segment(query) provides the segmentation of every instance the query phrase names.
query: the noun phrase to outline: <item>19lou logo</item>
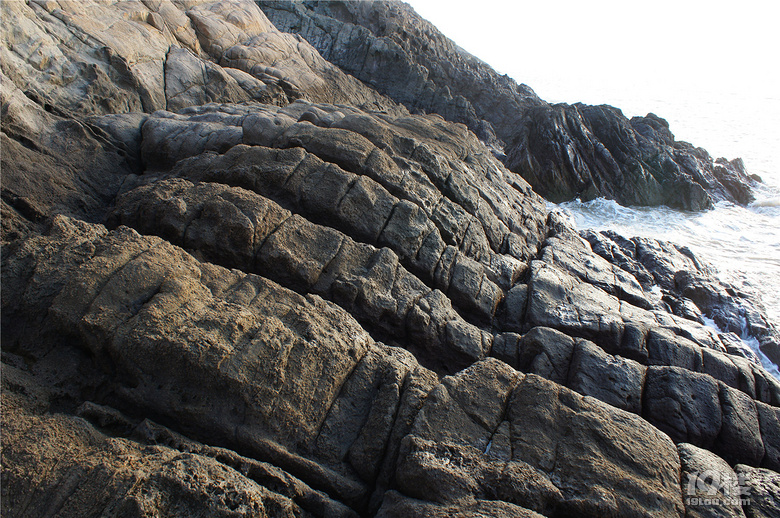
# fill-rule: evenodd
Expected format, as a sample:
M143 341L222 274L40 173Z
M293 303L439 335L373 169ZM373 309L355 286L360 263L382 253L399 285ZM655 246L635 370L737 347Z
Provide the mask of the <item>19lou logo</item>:
M723 472L712 470L689 473L686 491L686 505L691 506L740 506L749 504L750 488L746 483L746 475Z

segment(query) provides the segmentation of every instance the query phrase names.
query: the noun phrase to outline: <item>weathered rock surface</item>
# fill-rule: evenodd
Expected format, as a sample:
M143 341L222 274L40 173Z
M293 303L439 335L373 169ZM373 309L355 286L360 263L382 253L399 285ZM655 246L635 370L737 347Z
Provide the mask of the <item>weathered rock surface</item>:
M743 465L737 465L734 470L741 478L745 491L744 497L749 501L744 507L745 515L749 518L765 518L776 517L780 508L780 477L777 472L761 468L755 468Z
M743 497L740 479L728 463L714 455L710 452L685 443L679 443L678 447L682 469L681 483L683 490L687 517L726 517L741 518L746 516L740 501ZM711 503L716 499L718 503Z
M501 157L509 169L523 176L536 191L555 203L575 198L590 199L601 196L625 205L667 205L692 211L709 208L714 200L728 200L745 205L754 199L750 187L753 182L741 161L713 160L705 150L675 140L666 121L653 114L628 120L618 109L608 106L548 105L529 88L495 72L488 65L458 47L405 4L391 1L363 2L335 1L313 2L289 1L258 2L271 21L283 31L299 34L333 64L412 110L437 113L451 121L464 123Z
M407 494L445 504L483 495L512 502L546 515L594 515L600 512L612 516L679 516L682 512L678 486L680 468L673 442L640 418L578 395L554 383L533 375L522 376L498 361L483 360L451 379L446 378L428 398L403 446L407 449L399 466L399 484ZM456 423L457 437L443 423ZM483 404L477 408L472 405L476 395Z
M40 104L60 112L91 115L133 112L151 112L207 102L232 102L252 100L285 104L304 95L314 100L391 108L393 103L326 61L309 45L294 36L278 32L253 2L197 0L183 3L166 0L107 4L93 1L65 2L36 0L29 2L6 2L3 7L3 18L19 21L3 25L2 71L17 84L24 85L24 94Z
M357 515L347 507L271 465L240 456L231 451L205 447L191 441L176 443L176 435L163 436L164 428L147 421L137 424L132 434L136 436L153 431L157 432L150 442L167 442L172 444L140 444L134 440L109 436L101 432L81 417L50 411L53 396L18 369L4 365L3 380L4 447L2 452L4 512L9 516L218 516L222 517L243 516L304 516L310 514L349 517ZM103 414L102 427L118 424ZM40 489L34 494L27 489L33 484ZM93 406L86 414L96 415L98 408Z
M529 91L497 79L497 96L449 101L438 92L478 88L493 72L442 42L429 53L421 45L435 30L412 31L421 59L452 66L422 81L435 92L411 110L451 111L442 115L413 114L391 99L386 54L374 88L327 62L305 39L278 31L250 1L36 2L2 2L2 120L3 500L7 514L74 516L674 516L693 515L680 477L700 469L756 473L755 494L770 495L780 463L780 385L734 333L746 330L776 362L780 339L754 300L725 284L684 246L573 229L484 145L493 130L508 126L527 105L548 108ZM408 13L402 4L295 5L294 13L359 13L343 42L331 42L332 60L364 35L376 46L418 19L399 17L397 25L383 25L388 13ZM504 120L482 124L502 95L514 96ZM769 496L743 507L746 516L772 515ZM705 317L716 319L723 334L704 325ZM323 34L346 25L330 21Z

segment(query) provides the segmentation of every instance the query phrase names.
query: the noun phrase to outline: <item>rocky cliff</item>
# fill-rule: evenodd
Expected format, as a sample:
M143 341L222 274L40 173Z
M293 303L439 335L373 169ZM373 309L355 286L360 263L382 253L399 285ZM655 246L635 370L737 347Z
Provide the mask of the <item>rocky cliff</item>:
M780 337L757 302L718 280L711 268L681 245L573 229L546 205L528 182L496 157L497 145L511 146L484 104L466 99L449 104L435 80L427 102L453 106L453 112L422 114L381 78L364 82L335 57L361 38L347 36L322 54L303 37L279 31L256 4L248 1L36 2L2 2L2 47L2 501L8 516L750 516L775 516L780 500L780 385L735 333L745 328L774 362L780 364ZM496 79L527 122L535 110L607 123L622 120L609 108L548 106L527 89ZM434 31L401 4L311 6L370 18L401 12L398 22ZM442 54L460 85L493 75L485 64ZM667 138L663 121L649 117L630 126L650 140ZM695 499L735 493L727 478L749 493L742 501L700 506ZM460 62L475 67L473 75L460 74ZM704 325L705 317L714 319L722 331ZM696 478L707 471L722 478Z
M458 47L404 2L376 2L276 0L258 3L278 29L301 35L330 62L415 112L437 113L450 121L464 123L501 158L505 166L528 181L536 192L553 201L606 197L624 205L666 205L687 210L704 210L720 199L747 205L752 199L751 182L741 161L713 160L705 150L675 140L666 122L653 114L628 120L619 110L609 106L551 105L540 99L528 86L496 73L491 67Z

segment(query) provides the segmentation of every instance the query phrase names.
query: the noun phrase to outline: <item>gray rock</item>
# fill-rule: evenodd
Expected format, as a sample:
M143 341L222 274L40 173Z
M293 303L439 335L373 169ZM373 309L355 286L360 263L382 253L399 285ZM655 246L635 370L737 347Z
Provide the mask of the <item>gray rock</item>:
M523 376L503 363L491 357L475 364L454 376L444 378L439 386L432 391L416 419L412 434L437 442L458 443L465 444L484 452L504 417L508 397L515 385L521 380ZM441 425L448 422L448 426Z
M239 102L253 100L269 103L287 103L281 91L269 91L265 84L251 76L245 77L242 85L229 73L216 64L200 59L188 49L172 48L167 54L165 64L165 94L167 101L165 108L171 111L176 112L185 107L213 102ZM245 90L244 86L251 89L252 95Z
M351 312L372 329L404 337L407 330L407 316L412 310L414 301L427 296L431 290L400 266L397 257L391 251L356 242L332 229L314 224L297 215L292 215L272 201L242 189L211 183L193 184L185 180L174 179L162 181L130 191L120 198L110 220L114 224L130 225L146 233L157 234L186 248L196 250L207 261L260 274L303 292L316 293L334 301ZM484 356L482 334L449 309L447 299L427 298L427 326L433 330L424 348L447 359L447 343L455 340L459 359L450 361L455 366L463 353L474 355L471 360ZM453 327L461 330L455 339L444 331Z
M606 292L643 309L650 309L652 304L646 297L642 288L633 275L616 266L594 253L587 244L577 235L562 238L558 237L551 238L546 241L541 259L548 263L553 264L590 284L600 288Z
M613 513L623 516L679 516L683 512L679 489L680 464L675 447L668 437L637 416L608 406L594 399L580 396L568 389L534 375L527 375L514 391L509 404L509 418L512 429L513 460L523 461L548 474L564 497L559 509L571 515L594 515L600 513Z
M569 368L575 344L575 340L559 331L550 328L540 327L535 327L523 336L517 344L517 368L522 371L536 374L555 382L565 384L568 379Z
M489 498L512 503L549 516L551 512L589 515L607 511L625 516L678 515L682 513L679 484L679 462L676 450L667 437L638 417L615 409L533 375L511 377L511 370L496 360L485 360L470 367L465 373L446 379L432 392L419 414L412 432L403 442L397 476L401 489L406 495L443 504L464 506L473 499ZM511 445L511 461L489 454L495 440L501 448L502 434L507 434ZM483 409L488 400L495 411L475 413L472 403L477 397ZM651 479L642 474L650 468L655 475Z
M681 468L681 482L683 497L686 507L686 517L726 517L741 518L745 517L740 501L743 497L740 484L737 475L728 463L721 458L708 451L686 443L681 443L677 445L680 456ZM711 503L714 499L718 503Z
M190 441L186 448L178 444L145 444L132 440L107 436L82 418L58 413L35 412L36 407L47 404L52 395L33 381L30 376L6 366L3 377L4 391L3 502L7 513L55 514L61 516L96 516L103 513L131 515L160 514L183 517L198 514L225 517L240 515L249 516L297 516L307 512L344 517L357 516L353 511L271 465L240 456L227 450L206 447ZM29 489L31 484L46 489L33 495Z
M669 330L659 329L651 329L647 335L648 363L652 365L671 366L680 367L692 371L700 371L702 368L702 359L703 349L688 339L678 336Z
M711 448L720 430L722 415L719 399L719 386L711 376L691 372L677 367L662 367L650 366L647 371L645 388L643 396L643 414L648 421L667 434L676 442L688 442L700 447Z
M759 418L754 400L742 392L727 386L721 382L719 392L720 404L722 412L722 421L721 428L713 448L718 454L731 464L742 463L759 466L765 455L765 449L760 431Z
M780 476L777 472L762 468L756 468L739 464L735 467L735 471L739 477L746 491L745 497L748 501L744 508L745 515L749 518L775 518L779 516L780 502Z
M611 351L616 350L620 344L623 336L624 324L620 314L620 304L618 299L591 285L582 282L553 266L539 261L533 261L531 267L526 325L527 329L537 326L552 327L561 331L592 340Z
M759 424L761 435L765 450L765 455L760 465L775 471L780 471L780 409L757 401L756 400L755 405L758 415Z
M117 397L123 403L166 418L184 429L225 442L237 436L245 448L318 487L332 492L353 508L369 498L363 480L337 475L299 455L317 457L316 441L328 416L333 416L337 398L350 396L340 388L363 371L355 368L366 354L380 353L369 337L345 312L315 297L304 298L261 278L199 262L161 239L142 237L125 227L112 233L90 233L90 226L59 217L50 235L32 240L9 265L27 265L30 257L51 265L38 271L38 290L55 291L47 298L53 325L87 348L102 362L111 362L117 370ZM368 374L385 388L370 399L355 423L363 423L344 457L335 456L339 472L346 462L360 463L362 475L371 480L379 473L390 436L403 432L390 417L409 405L404 394L420 382L404 383L407 373L418 368L407 352L396 354L407 365L388 369L376 361L362 368L378 372ZM68 252L53 244L58 240L76 245ZM278 446L269 447L265 438L271 435ZM191 343L204 347L195 355ZM311 377L307 369L323 369ZM19 270L12 266L3 275ZM310 378L312 387L301 382ZM343 353L334 351L342 343ZM349 437L345 428L339 435Z
M641 415L642 393L647 367L633 361L616 356L609 355L596 345L580 339L575 345L569 370L567 386L583 395L591 396L617 408Z
M537 191L553 201L604 196L629 205L666 205L695 210L711 206L711 198L747 203L752 199L748 185L752 182L741 164L721 160L716 165L705 151L674 140L666 121L652 114L627 120L618 109L606 106L564 105L551 106L539 99L531 89L497 73L483 62L459 48L407 6L391 2L374 2L370 6L341 2L312 5L286 2L260 2L268 17L283 30L299 34L318 49L325 58L412 110L440 113L447 120L464 123L501 156L510 169L522 175Z

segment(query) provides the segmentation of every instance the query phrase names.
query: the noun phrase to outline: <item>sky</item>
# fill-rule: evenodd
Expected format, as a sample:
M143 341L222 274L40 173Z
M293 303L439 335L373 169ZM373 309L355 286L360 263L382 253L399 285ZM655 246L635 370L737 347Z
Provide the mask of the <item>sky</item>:
M584 1L562 0L407 0L415 10L461 47L491 65L494 69L532 87L541 98L551 102L610 104L622 109L626 116L654 113L667 119L676 137L706 148L716 157L743 157L751 170L770 177L780 187L780 34L780 3L769 0L674 0L633 1L599 0Z
M607 95L612 91L623 92L627 89L666 95L692 90L707 95L725 91L760 96L780 94L780 31L777 27L780 16L780 3L765 0L715 1L683 0L626 1L606 0L581 1L565 0L502 1L492 0L410 0L411 6L464 49L487 62L496 69L533 88L545 99L579 101L578 96Z

